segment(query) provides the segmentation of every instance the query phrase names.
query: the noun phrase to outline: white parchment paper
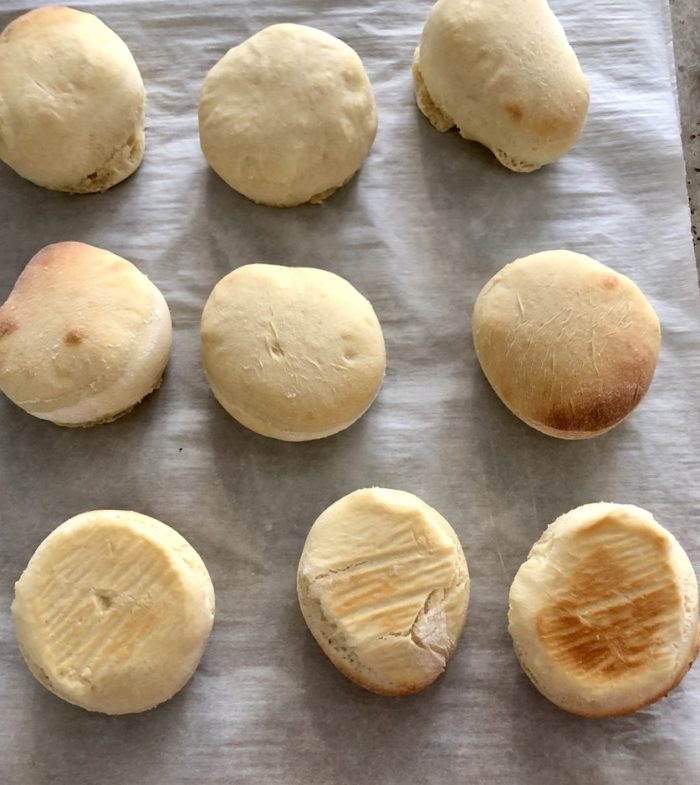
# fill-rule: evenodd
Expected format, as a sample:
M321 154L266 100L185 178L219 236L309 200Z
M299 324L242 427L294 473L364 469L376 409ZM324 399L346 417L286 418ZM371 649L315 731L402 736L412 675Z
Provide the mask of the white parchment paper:
M676 535L700 567L699 373L698 298L675 100L667 7L662 0L551 0L590 79L592 102L584 135L569 156L535 174L508 173L483 147L434 131L414 107L409 63L430 3L201 0L126 0L75 5L95 12L129 44L148 88L146 158L138 174L103 196L70 197L36 188L0 165L0 297L4 299L28 259L45 243L73 239L103 246L133 261L159 285L171 306L176 331L173 355L163 387L125 419L88 430L57 429L0 400L0 782L6 785L348 784L488 783L515 785L699 783L700 667L668 699L631 717L590 722L563 713L536 693L518 667L506 629L507 594L513 575L546 524L573 506L602 499L643 505ZM90 714L56 699L31 678L17 650L10 613L13 585L37 545L56 525L83 510L112 507L138 509L174 526L201 552L216 584L218 613L210 644L193 682L172 701L144 715L116 718ZM444 514L461 537L472 573L472 600L465 635L443 678L421 695L403 699L378 698L354 686L336 672L307 633L295 599L295 571L306 533L318 514L341 495L369 484L412 490ZM506 262L535 251L559 247L585 252L632 277L652 301L664 326L662 355L653 387L635 414L612 433L589 442L569 443L541 436L510 415L487 386L476 361L470 340L470 311L481 285ZM344 275L372 301L385 330L389 370L379 399L358 425L317 443L287 444L261 438L239 427L214 401L201 374L197 326L206 296L224 273L250 261L319 266ZM209 170L199 150L196 115L199 88L206 72L226 50L262 27L281 20L311 24L347 40L362 56L376 92L381 124L376 143L360 175L323 205L281 210L255 206L232 191ZM28 8L22 1L0 0L0 26Z

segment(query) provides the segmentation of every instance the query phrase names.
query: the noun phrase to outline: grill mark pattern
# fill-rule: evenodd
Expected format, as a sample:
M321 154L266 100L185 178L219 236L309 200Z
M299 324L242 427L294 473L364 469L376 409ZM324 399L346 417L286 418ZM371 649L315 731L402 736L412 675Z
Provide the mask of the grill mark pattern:
M413 546L394 551L387 550L369 562L358 564L351 569L323 578L325 593L325 602L337 618L342 618L343 625L348 632L360 631L369 622L376 622L388 632L409 629L416 614L418 606L422 608L427 593L438 587L446 587L452 580L452 558L446 553L419 554Z
M133 604L129 602L113 613L119 616L113 616L110 624L99 625L90 639L83 642L80 648L73 653L73 667L79 670L94 665L99 664L100 658L107 655L107 649L110 639L115 639L126 625L132 624L134 635L139 634L139 626L146 626L133 624L136 619ZM153 584L158 571L163 569L162 559L156 558L151 560L135 584L131 586L126 581L122 581L122 587L119 591L124 594L128 588L130 594L136 597L144 591L145 587ZM99 667L92 671L97 674ZM133 568L130 573L134 572Z
M372 543L372 549L365 553L359 551L354 561L349 563L344 560L329 564L325 572L317 574L314 579L318 580L329 575L336 575L358 567L365 567L369 570L375 570L380 571L398 564L407 557L413 558L432 553L441 546L416 536L414 532L410 530L398 535L392 539L382 542ZM406 541L409 536L411 540Z
M125 614L122 623L114 627L111 632L90 655L90 659L85 661L86 666L89 662L93 662L93 673L97 676L104 665L109 661L130 659L140 644L146 641L160 620L157 609L148 608L140 608L137 617L131 613ZM143 592L146 585L150 588L157 583L160 593L165 592L174 581L174 575L170 575L166 581L157 581L151 580L149 585L145 580L138 586L138 592Z
M85 598L81 603L73 605L69 613L65 612L65 603L62 604L47 623L46 637L53 645L62 646L69 646L69 650L72 651L72 647L65 633L71 629L81 615L89 614L92 610L92 598L89 593L98 581L98 575L100 586L114 588L115 593L119 591L115 586L115 577L120 569L123 569L123 564L120 559L107 576L99 576L99 569L95 563L89 565L81 578L77 581L78 585L77 590L84 594ZM124 576L129 580L133 574L143 571L143 561L137 558L131 564ZM67 600L74 599L75 595L68 595ZM74 592L77 587L73 586Z
M45 585L43 590L39 596L45 598L53 592L57 581L62 583L73 580L81 574L94 567L94 562L85 565L85 554L104 546L105 542L109 542L109 548L113 549L112 541L120 538L114 535L109 539L103 532L93 531L76 546L70 548L62 560L53 565L51 578ZM142 547L139 541L131 541L125 547L121 547L119 558L124 561L130 561L134 551Z
M80 566L71 570L70 577L62 575L59 568L49 585L41 594L38 606L39 613L47 629L47 638L60 643L66 628L72 626L79 618L92 610L92 598L88 596L79 606L70 607L71 598L75 596L70 594L77 584L90 587L96 584L95 573L99 573L94 562L87 567L81 560ZM101 586L113 586L115 573L121 566L117 563L111 573L105 576L101 576L99 582ZM52 604L52 597L62 596L63 601L52 606L52 613L46 613L46 606ZM138 560L134 560L133 565L138 565ZM58 621L62 622L56 627Z
M667 545L663 540L632 530L604 532L604 519L580 534L573 544L582 553L579 562L568 576L564 575L567 584L537 616L536 627L540 639L554 661L579 674L604 680L618 678L647 666L652 662L671 655L663 648L668 629L676 623L682 599L671 570L665 558Z
M35 600L34 607L43 625L48 657L53 674L59 678L70 677L89 683L98 677L102 664L114 659L127 660L159 622L157 608L145 607L141 599L147 595L151 606L170 589L177 576L168 567L163 557L142 540L128 541L117 531L111 537L101 530L84 541L81 548L71 548L63 559L54 564ZM93 593L96 588L105 589L118 600L104 618L95 603ZM82 620L90 634L83 638L75 626ZM54 598L63 594L67 600L54 604ZM89 680L82 677L87 668L90 672Z

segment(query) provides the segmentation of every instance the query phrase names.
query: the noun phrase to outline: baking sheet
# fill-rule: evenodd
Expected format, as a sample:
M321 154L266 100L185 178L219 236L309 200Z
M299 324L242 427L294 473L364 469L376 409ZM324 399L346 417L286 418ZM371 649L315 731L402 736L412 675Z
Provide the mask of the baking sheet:
M0 297L4 298L30 256L46 243L74 239L106 247L138 264L165 293L174 318L175 344L164 386L128 417L88 430L61 429L33 418L1 399L0 634L0 781L5 785L152 785L228 783L504 783L692 783L700 781L700 667L662 703L626 718L590 722L565 714L538 695L518 668L505 626L509 582L546 524L575 505L603 499L644 505L680 538L697 569L700 565L698 297L675 101L667 6L659 0L552 0L591 82L592 108L582 140L564 160L533 175L510 174L479 146L433 130L414 107L409 62L430 3L263 2L127 1L75 5L95 12L127 41L142 71L148 91L146 158L138 174L103 196L72 197L37 189L0 165ZM198 549L209 567L217 592L217 619L207 652L191 684L169 703L142 715L113 718L86 713L55 698L31 678L18 653L9 611L14 583L36 546L55 526L76 513L100 507L134 508L170 523ZM419 696L391 700L363 692L336 672L307 633L295 599L295 570L307 531L323 508L347 492L370 484L412 490L444 514L461 536L473 579L467 631L443 678ZM480 287L504 263L531 252L559 246L585 252L633 277L661 315L664 346L656 377L647 399L624 425L591 442L569 443L541 436L508 414L484 381L471 348L469 314ZM385 330L389 370L379 399L362 420L343 434L314 443L286 444L261 438L237 425L213 399L200 372L197 321L214 282L230 270L251 261L319 266L344 275L372 301ZM207 167L198 147L196 108L201 78L227 49L267 24L282 21L309 23L345 39L361 54L377 95L381 129L361 175L321 206L282 210L255 206L226 187ZM15 0L1 0L0 26L29 7Z

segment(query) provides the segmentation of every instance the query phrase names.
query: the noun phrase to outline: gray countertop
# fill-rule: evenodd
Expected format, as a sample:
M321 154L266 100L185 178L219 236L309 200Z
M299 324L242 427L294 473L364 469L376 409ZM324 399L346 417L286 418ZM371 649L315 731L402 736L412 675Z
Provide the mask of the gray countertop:
M692 228L696 259L700 270L700 6L696 0L670 0L675 52L677 67L678 93L681 113L682 139L686 165L688 191L690 200Z

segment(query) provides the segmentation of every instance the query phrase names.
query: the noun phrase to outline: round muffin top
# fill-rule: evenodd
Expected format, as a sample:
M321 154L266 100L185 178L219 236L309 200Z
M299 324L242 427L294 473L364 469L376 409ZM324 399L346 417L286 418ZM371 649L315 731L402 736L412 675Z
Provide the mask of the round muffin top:
M113 418L133 406L158 385L169 356L172 333L169 308L158 288L130 262L106 250L75 242L62 242L45 247L32 258L18 279L8 299L0 308L0 389L15 403L31 414L64 425L87 425Z
M301 608L310 630L325 653L344 675L366 689L385 695L403 695L418 692L434 681L443 672L464 627L469 596L469 576L463 551L454 529L437 511L409 492L380 488L358 489L334 503L319 516L308 534L298 568L297 588Z
M346 428L362 415L377 395L385 370L385 349L381 328L371 304L347 281L332 273L314 268L290 268L274 265L252 264L241 267L224 277L213 290L204 308L201 325L201 341L204 369L215 396L228 412L245 426L263 435L290 441L299 441L324 437Z
M549 435L571 439L588 438L607 431L627 416L638 405L653 379L660 345L660 325L654 310L637 286L628 278L582 254L559 250L538 253L509 263L484 286L475 303L472 325L474 344L481 367L496 393L511 411L533 427Z
M377 130L377 114L370 83L359 56L348 45L328 34L310 27L293 24L277 24L262 30L231 50L210 70L203 84L199 109L200 145L209 164L230 186L255 202L278 206L291 206L311 201L318 202L349 180L362 164L372 145Z
M126 44L109 28L94 15L64 7L49 7L32 10L11 22L0 35L0 158L24 178L47 188L81 193L105 190L130 175L140 163L143 152L143 120L145 92L140 72Z
M698 651L698 588L692 565L680 545L647 511L631 505L598 503L581 506L557 519L534 546L513 581L510 593L509 627L521 665L536 686L548 698L566 710L586 716L605 716L632 712L660 698L681 680Z
M414 80L418 106L438 130L445 131L455 124L464 138L475 140L488 147L503 165L515 171L530 172L558 159L570 149L580 134L588 112L589 94L587 80L558 20L545 0L519 0L512 2L485 0L438 0L429 12L414 59Z
M36 678L59 697L87 709L112 714L140 712L160 704L181 689L197 667L213 624L214 592L208 572L199 555L180 534L159 521L132 511L98 510L80 514L58 527L40 544L17 583L12 609L22 654Z

